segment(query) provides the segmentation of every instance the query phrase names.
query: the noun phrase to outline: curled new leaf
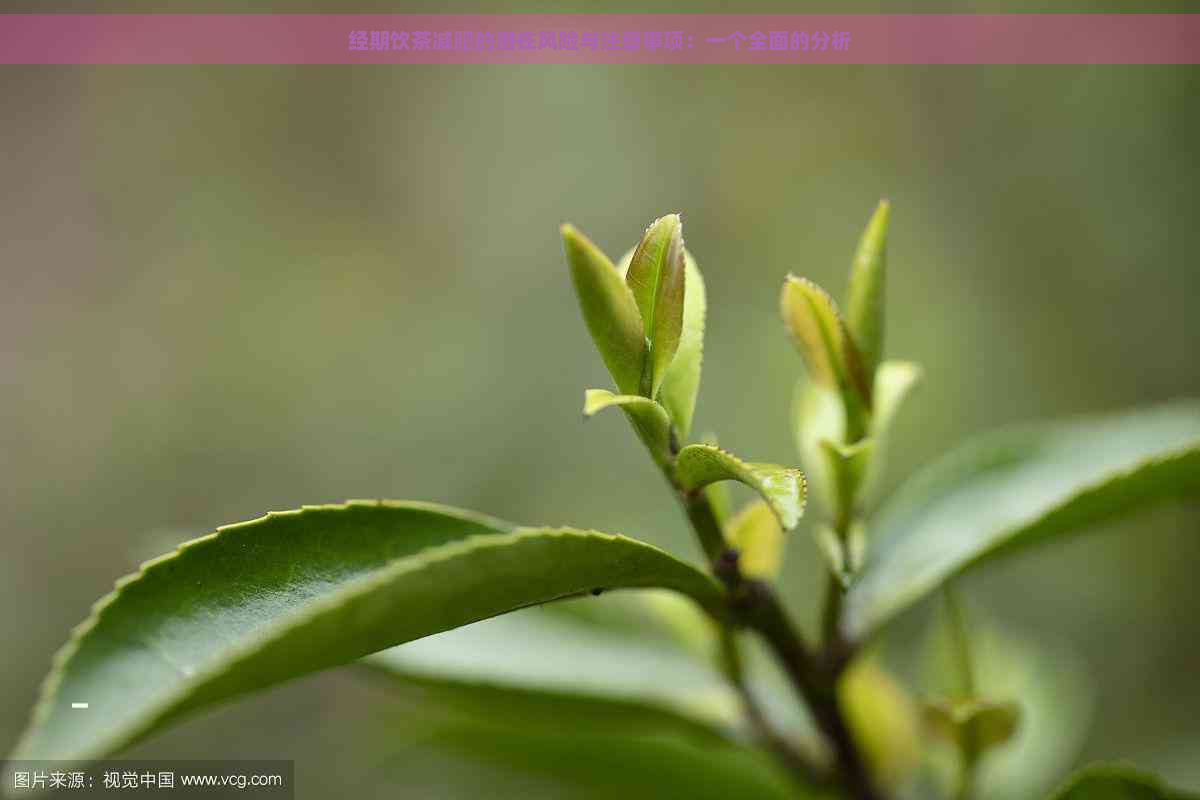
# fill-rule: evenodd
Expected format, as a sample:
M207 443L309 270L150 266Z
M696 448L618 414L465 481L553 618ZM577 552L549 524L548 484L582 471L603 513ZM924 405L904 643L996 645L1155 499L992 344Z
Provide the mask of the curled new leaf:
M596 389L588 389L585 394L584 414L589 417L609 407L619 407L625 412L631 424L651 453L656 462L664 465L670 456L670 420L664 408L655 401L639 395L617 395L606 390Z
M659 400L667 409L682 437L689 436L700 382L706 309L706 298L705 285L699 269L691 255L685 251L686 290L681 334L677 351L666 372L662 384Z
M827 439L821 440L819 444L833 482L833 490L838 518L848 517L856 504L860 489L864 483L874 459L874 441L868 437L849 445L837 444Z
M639 393L647 352L642 320L632 293L609 258L585 236L568 224L561 227L567 259L585 323L602 358L620 391L625 394Z
M786 531L796 527L803 513L806 494L805 478L799 470L771 464L745 462L725 451L712 445L694 444L683 448L676 458L676 475L681 485L688 491L695 491L717 481L732 480L741 482L758 492L771 508Z
M649 344L649 358L643 375L642 394L655 398L679 346L683 327L686 274L681 221L678 214L670 214L652 222L632 255L626 278L642 318L644 335Z
M880 485L886 463L888 446L895 417L906 398L920 382L922 375L922 368L913 362L890 360L881 363L875 373L874 387L874 407L869 428L869 434L874 443L874 451L860 490L861 500L864 504L872 503Z
M820 287L806 279L788 275L781 294L781 315L814 381L838 392L845 407L847 440L856 441L865 431L865 418L871 406L871 389L856 346L849 334L832 298Z
M884 318L884 295L886 272L886 250L890 205L887 200L882 200L870 220L860 240L854 256L848 292L846 323L862 358L863 369L868 377L873 375L882 355Z
M904 400L920 380L922 372L918 365L904 361L884 361L876 371L873 396L874 408L864 438L854 445L846 445L845 412L837 392L820 384L802 380L797 382L792 409L793 431L797 448L814 494L832 516L840 509L843 499L852 500L865 510L871 505L878 490L886 463L887 447L895 417ZM869 440L871 451L861 466L866 469L858 476L853 495L845 495L846 484L838 482L848 476L839 473L837 464L831 462L829 449L851 453Z
M681 436L686 437L690 433L701 375L704 331L706 319L706 292L702 274L692 255L684 248L685 274L685 293L682 328L677 351L667 370L657 399L667 410ZM627 251L617 265L617 271L627 277L633 256L637 247Z
M730 545L739 551L738 563L742 573L748 577L771 580L778 576L782 564L784 549L784 535L778 519L766 500L756 499L747 504L725 523L726 537Z
M796 446L812 492L826 514L831 517L835 515L838 507L838 497L836 480L822 445L822 441L843 442L845 438L845 414L840 397L836 390L814 382L801 379L796 383L792 409L793 430Z

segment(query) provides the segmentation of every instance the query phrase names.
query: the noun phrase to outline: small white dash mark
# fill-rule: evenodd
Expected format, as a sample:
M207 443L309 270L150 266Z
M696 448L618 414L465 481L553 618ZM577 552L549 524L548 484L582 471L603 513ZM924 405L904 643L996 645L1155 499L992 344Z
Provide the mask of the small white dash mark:
M90 703L84 702L74 702L70 705L72 709L88 709Z

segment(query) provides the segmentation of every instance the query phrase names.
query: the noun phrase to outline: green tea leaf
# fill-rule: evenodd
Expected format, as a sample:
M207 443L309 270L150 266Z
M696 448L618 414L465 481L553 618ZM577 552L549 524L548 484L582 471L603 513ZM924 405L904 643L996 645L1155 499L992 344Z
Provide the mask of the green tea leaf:
M599 708L576 698L565 698L543 707L505 692L496 705L485 705L489 699L485 694L472 707L448 708L442 692L414 714L410 705L374 726L375 740L396 749L395 757L384 759L380 769L397 786L404 787L399 796L427 798L485 797L489 800L526 800L531 797L561 800L660 800L665 796L704 800L751 798L758 800L829 800L829 794L799 786L764 750L682 729L671 729L667 720L630 709L630 714L615 713L609 701Z
M602 410L611 407L620 407L626 414L631 424L658 463L666 464L670 457L670 420L665 409L656 402L640 395L616 395L606 390L590 389L585 392L584 416L590 417Z
M1017 731L1020 718L1020 708L1015 702L998 702L979 699L941 700L927 703L925 707L925 719L938 736L959 746L973 749L977 755L1009 741Z
M658 399L668 411L681 436L686 437L690 433L701 374L704 329L706 320L706 292L703 277L693 257L685 248L684 252L686 288L682 331L678 350L665 375ZM636 247L626 252L617 265L617 269L624 279L628 272Z
M784 550L784 534L777 517L765 500L755 499L739 510L725 525L726 537L729 543L739 551L738 563L742 573L748 577L773 581L778 575L782 566Z
M806 493L804 477L800 470L769 464L744 462L731 454L712 445L694 444L686 447L678 454L676 462L676 475L686 490L695 491L717 481L732 480L741 482L758 492L769 505L786 531L796 526L803 513Z
M868 437L850 445L836 444L827 439L821 440L820 447L828 466L829 473L832 478L834 494L839 515L844 514L848 515L855 507L862 487L873 463L874 441Z
M895 418L900 408L913 389L919 384L923 374L920 366L912 362L891 360L881 363L875 373L874 392L874 408L868 433L874 441L874 452L861 489L862 502L867 506L872 502L880 484L886 467L887 451Z
M739 700L714 663L696 659L670 641L630 631L627 627L601 624L545 609L530 609L481 621L392 648L367 658L363 663L420 684L513 690L551 697L572 697L626 704L678 714L695 724L733 731L740 722Z
M596 346L619 390L625 394L639 394L643 370L648 356L642 320L632 293L606 255L585 236L567 223L561 229L572 278L585 322Z
M863 368L867 376L873 376L882 356L885 312L886 252L890 205L886 199L879 203L860 240L853 260L848 292L846 324L862 358Z
M686 275L681 221L678 214L669 214L651 223L633 254L625 277L641 315L645 337L650 343L648 378L643 377L643 393L652 398L657 396L666 372L679 346L683 326Z
M706 292L702 275L692 256L685 249L686 288L681 335L678 349L665 374L659 398L670 414L682 437L687 437L690 433L700 381L706 311Z
M1194 493L1200 486L1200 404L1187 401L1147 410L1061 423L1039 425L992 434L956 450L922 472L898 491L879 513L866 565L845 599L844 629L852 637L864 636L968 566L1012 550L1060 536L1155 501Z
M839 498L836 479L822 445L822 441L841 442L845 441L845 415L839 392L821 384L802 379L796 383L792 407L793 434L802 465L806 473L810 490L826 516L836 516Z
M848 439L853 442L861 435L865 417L871 407L871 388L859 354L832 299L821 287L806 279L788 275L781 296L781 315L814 381L840 392L846 407Z
M365 501L270 514L257 520L226 527L147 564L99 602L57 656L30 725L13 758L81 760L110 754L153 732L181 714L402 643L520 608L600 588L661 587L680 591L712 609L720 600L720 588L711 578L658 549L624 537L572 529L522 528L484 516L433 504ZM74 702L88 702L87 710L71 709Z
M1173 790L1167 787L1156 777L1124 764L1096 764L1087 767L1076 773L1057 791L1050 796L1050 800L1197 800L1200 795Z
M709 762L726 760L745 747L754 732L745 722L738 697L712 658L716 642L712 620L679 594L661 590L644 590L569 601L494 618L386 650L361 662L396 679L400 688L413 683L431 706L415 714L422 741L455 717L482 727L479 741L524 741L540 730L549 738L579 743L582 762L595 762L594 747L605 752L606 763L621 772L654 757L640 781L623 780L621 796L651 797L661 793L671 749L660 749L665 742L696 754L688 774L700 769L706 780L718 779ZM563 771L564 784L553 796L600 796L610 770ZM756 761L750 782L731 776L720 784L728 796L764 796L761 783L772 764ZM750 675L756 695L769 708L794 706L788 686L761 685ZM785 719L775 722L806 751L817 747L816 733L806 726L801 733ZM526 762L504 758L506 773ZM408 702L400 725L415 717ZM562 737L563 720L570 720L570 737ZM614 754L637 756L628 764ZM541 759L528 759L540 769ZM441 785L439 795L452 794Z

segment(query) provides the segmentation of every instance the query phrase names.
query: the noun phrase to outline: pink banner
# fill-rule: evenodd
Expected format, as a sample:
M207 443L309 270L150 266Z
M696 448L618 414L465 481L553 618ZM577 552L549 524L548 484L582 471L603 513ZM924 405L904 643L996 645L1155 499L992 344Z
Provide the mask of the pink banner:
M10 15L0 15L0 64L514 64L674 64L1070 64L1197 63L1200 59L1200 15L147 15Z

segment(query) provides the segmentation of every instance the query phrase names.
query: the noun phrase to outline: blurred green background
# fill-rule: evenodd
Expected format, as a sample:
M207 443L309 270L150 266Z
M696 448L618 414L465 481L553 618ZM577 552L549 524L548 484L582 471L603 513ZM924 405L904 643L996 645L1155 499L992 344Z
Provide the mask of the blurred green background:
M841 293L854 241L879 196L893 201L887 353L923 363L927 380L902 417L889 475L894 482L963 436L1011 421L1114 409L1200 394L1197 315L1200 239L1200 71L1190 67L356 67L3 68L5 121L0 127L0 593L0 745L7 752L24 724L51 655L113 579L181 540L267 511L354 497L422 498L478 509L512 520L624 531L696 557L679 512L619 414L582 422L583 389L611 384L578 317L557 231L569 219L617 258L656 215L678 209L709 288L709 323L697 427L753 459L796 462L787 424L791 388L802 369L776 315L777 289L789 269ZM965 580L967 599L994 623L1058 654L1047 662L1089 677L1090 721L1069 759L1126 757L1182 785L1200 788L1200 622L1195 615L1200 515L1195 503L1167 506L1056 548L1036 550ZM302 797L324 797L355 783L360 796L387 795L378 763L401 770L416 796L566 796L532 766L447 747L411 723L436 713L436 703L341 672L318 675L205 715L137 748L137 756L296 758ZM821 590L816 549L804 534L792 540L785 593L806 618ZM900 651L920 638L925 608L909 615L894 637ZM518 11L590 10L538 5Z

